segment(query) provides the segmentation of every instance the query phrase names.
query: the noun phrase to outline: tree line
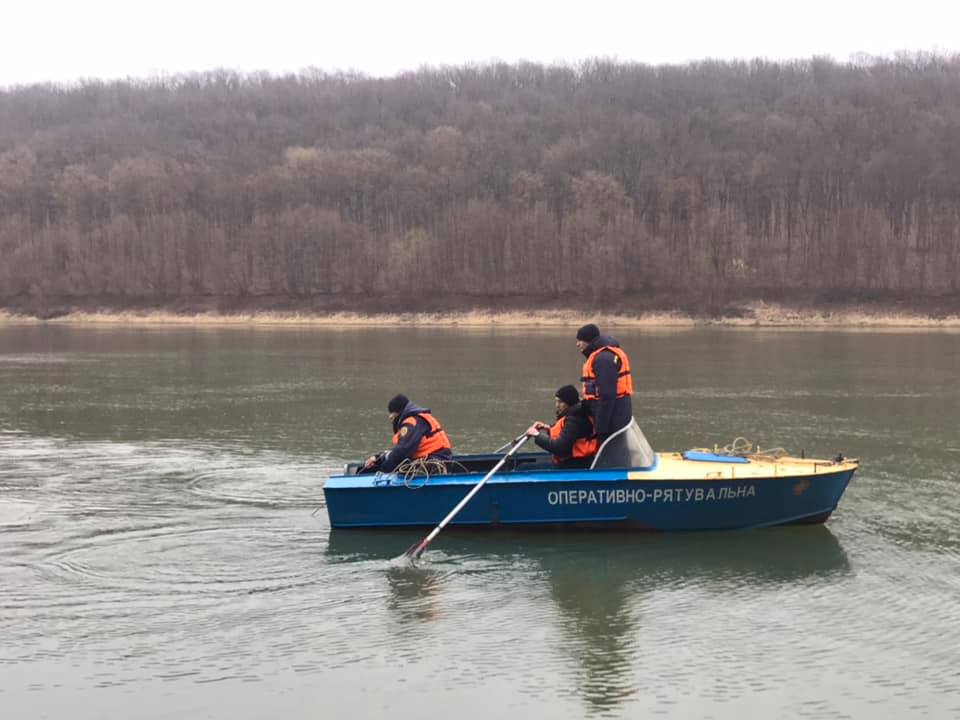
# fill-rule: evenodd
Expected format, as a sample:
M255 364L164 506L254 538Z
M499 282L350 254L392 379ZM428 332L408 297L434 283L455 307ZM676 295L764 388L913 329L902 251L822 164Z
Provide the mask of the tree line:
M174 298L188 296L370 296L406 293L413 307L418 296L458 293L484 298L523 295L607 296L668 291L692 297L714 289L892 292L919 296L957 292L960 281L960 56L904 55L839 63L826 59L785 62L698 62L680 66L653 66L596 60L569 67L521 63L423 69L386 79L311 71L283 76L221 72L141 80L16 87L0 90L0 297Z

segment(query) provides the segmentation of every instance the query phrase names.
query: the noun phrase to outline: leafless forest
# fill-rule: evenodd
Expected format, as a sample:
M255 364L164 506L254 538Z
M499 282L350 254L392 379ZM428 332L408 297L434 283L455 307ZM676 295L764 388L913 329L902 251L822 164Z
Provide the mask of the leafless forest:
M183 297L284 298L397 296L411 309L427 297L470 296L480 301L511 296L590 298L667 294L688 302L715 292L922 297L956 294L960 283L960 57L905 57L840 64L827 60L789 62L712 62L656 67L595 60L575 67L503 64L422 70L390 79L313 72L281 77L224 72L141 81L22 87L0 91L0 302L9 305L31 297L170 300Z

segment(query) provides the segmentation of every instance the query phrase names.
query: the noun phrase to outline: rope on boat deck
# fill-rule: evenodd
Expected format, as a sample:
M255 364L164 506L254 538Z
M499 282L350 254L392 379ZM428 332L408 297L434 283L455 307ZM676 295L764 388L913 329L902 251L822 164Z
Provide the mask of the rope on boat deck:
M788 455L787 451L782 447L777 447L761 450L759 444L754 452L753 445L746 437L738 436L729 444L722 447L715 445L713 449L707 448L695 448L694 451L712 453L716 455L729 456L747 457L759 459L774 460L784 457Z
M458 472L467 472L466 468L458 462L423 458L405 460L398 466L394 472L403 479L405 485L408 489L417 490L427 485L431 476L448 474L454 470ZM419 484L414 484L412 479L423 476L423 482Z

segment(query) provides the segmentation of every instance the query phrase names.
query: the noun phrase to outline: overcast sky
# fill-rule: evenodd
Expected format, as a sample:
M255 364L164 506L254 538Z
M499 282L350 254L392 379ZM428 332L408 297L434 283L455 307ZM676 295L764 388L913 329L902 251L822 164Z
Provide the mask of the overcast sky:
M456 65L472 62L531 60L544 63L573 62L595 56L657 64L709 58L804 58L822 54L846 61L854 54L890 55L898 51L960 53L960 0L711 0L668 0L621 2L598 0L395 0L391 3L362 0L299 2L292 0L167 0L147 4L133 0L6 0L0 18L0 86L48 81L67 82L82 78L142 77L221 68L279 73L315 67L327 70L353 69L381 77L427 65Z

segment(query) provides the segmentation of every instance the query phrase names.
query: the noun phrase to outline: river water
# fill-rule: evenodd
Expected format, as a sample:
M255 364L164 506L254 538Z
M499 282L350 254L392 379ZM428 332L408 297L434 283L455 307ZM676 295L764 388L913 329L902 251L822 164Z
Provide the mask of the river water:
M714 329L616 332L634 362L636 415L655 449L726 445L737 436L813 456L842 452L864 463L827 525L728 533L648 534L442 533L416 568L391 561L424 532L330 531L321 492L325 475L388 444L387 399L400 390L437 413L460 451L491 451L536 420L549 420L555 387L577 380L581 361L569 330L329 329L142 329L0 326L0 718L489 718L515 713L534 718L631 717L731 718L758 717L845 718L960 717L960 335L944 332L822 332Z

